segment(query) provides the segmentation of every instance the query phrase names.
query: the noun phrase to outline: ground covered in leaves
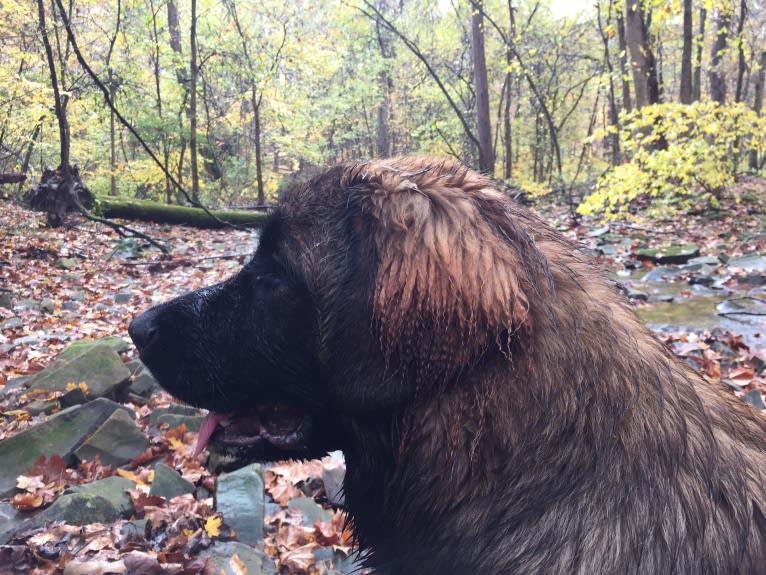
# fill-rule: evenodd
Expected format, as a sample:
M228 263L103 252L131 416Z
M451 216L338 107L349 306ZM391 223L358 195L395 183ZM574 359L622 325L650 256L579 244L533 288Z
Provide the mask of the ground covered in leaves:
M112 335L127 338L127 324L132 316L151 305L196 288L217 282L232 274L246 261L257 243L257 235L239 230L209 231L149 224L132 224L172 249L167 256L140 240L121 238L99 224L77 221L72 227L55 230L43 228L44 217L7 202L0 206L0 441L41 422L46 417L27 408L41 397L2 390L9 381L38 372L72 341ZM90 572L108 572L118 562L130 573L154 574L171 573L195 574L215 572L209 563L192 555L213 540L232 538L223 517L212 508L215 479L203 465L204 456L192 457L193 433L148 425L150 412L173 401L164 393L145 404L130 404L150 440L150 448L128 466L116 469L93 461L68 469L60 458L42 458L18 480L18 493L9 501L16 509L29 512L49 506L68 487L115 475L129 478L137 487L129 493L138 518L148 519L144 532L125 531L122 522L75 527L56 524L27 533L10 548L0 548L0 568L16 564L35 573L79 573L66 565L88 556ZM681 241L698 245L702 256L719 256L724 245L728 257L766 253L764 226L766 199L763 182L753 181L742 184L737 201L727 200L721 212L707 212L658 223L609 223L608 233L624 238L618 250L598 251L598 239L606 228L596 221L571 222L565 210L550 205L538 210L567 235L591 247L603 265L612 269L650 269L654 264L636 259L636 249ZM298 513L286 508L290 500L307 495L323 498L322 471L338 462L330 458L317 462L285 462L266 470L266 490L280 509L268 515L263 547L282 574L312 574L324 572L315 560L318 547L349 554L352 536L340 511L329 509L329 520L307 526ZM740 395L765 392L766 336L755 333L746 344L737 332L680 329L660 335L674 351L698 368L710 381L726 380ZM211 497L180 496L168 501L148 494L152 478L150 463L161 460ZM229 572L246 573L233 557ZM721 282L737 283L737 276L721 278ZM126 362L134 356L132 349L123 355ZM94 570L99 561L104 570Z

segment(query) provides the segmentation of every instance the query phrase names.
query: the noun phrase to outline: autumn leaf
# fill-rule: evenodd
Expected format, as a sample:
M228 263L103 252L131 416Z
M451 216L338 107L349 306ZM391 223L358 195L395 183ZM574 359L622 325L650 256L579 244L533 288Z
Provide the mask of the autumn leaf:
M212 538L218 537L220 534L220 529L223 522L223 518L219 515L214 515L207 518L205 522L204 529L208 536Z

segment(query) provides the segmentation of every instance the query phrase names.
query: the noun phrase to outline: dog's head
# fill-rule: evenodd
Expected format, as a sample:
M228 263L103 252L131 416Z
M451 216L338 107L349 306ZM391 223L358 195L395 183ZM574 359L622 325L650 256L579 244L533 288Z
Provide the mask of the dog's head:
M256 254L240 273L225 282L183 296L146 311L134 319L129 330L143 360L164 388L184 401L214 412L203 425L201 446L212 433L212 445L255 459L316 456L333 449L345 449L344 418L395 410L419 397L453 384L490 352L511 355L519 332L530 328L530 277L540 277L537 268L545 265L533 241L515 221L512 204L484 177L452 162L402 158L333 168L317 178L286 193L264 227Z

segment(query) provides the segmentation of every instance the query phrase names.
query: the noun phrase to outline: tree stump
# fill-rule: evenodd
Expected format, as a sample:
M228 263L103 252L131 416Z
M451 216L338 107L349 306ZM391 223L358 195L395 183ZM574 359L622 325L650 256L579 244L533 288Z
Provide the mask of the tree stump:
M33 209L47 213L47 224L51 227L58 227L64 224L66 216L69 212L79 212L82 206L87 209L93 205L93 195L83 184L77 166L70 166L67 175L60 167L55 170L48 168L44 169L41 180L37 185L28 191L24 198L25 202Z

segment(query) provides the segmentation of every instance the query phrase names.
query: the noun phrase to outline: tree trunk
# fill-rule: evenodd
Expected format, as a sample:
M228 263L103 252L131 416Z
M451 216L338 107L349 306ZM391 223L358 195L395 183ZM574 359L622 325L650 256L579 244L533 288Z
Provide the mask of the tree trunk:
M116 171L116 140L115 117L114 111L110 109L110 196L117 196ZM117 88L111 67L108 70L108 85L111 102L115 102L115 99Z
M630 69L627 56L628 53L624 17L618 15L617 20L618 39L620 68L620 73L622 89L622 109L629 113L632 109L632 105L630 89L630 83L627 76Z
M381 22L381 17L377 16L375 21L377 38L380 52L383 61L383 65L378 75L378 84L382 96L376 112L376 131L375 154L380 157L387 157L393 154L390 130L391 96L393 89L393 82L387 66L393 59L395 55L393 47L393 33ZM378 0L377 5L379 12L384 15L391 10L390 3L386 0Z
M724 53L728 44L728 37L731 20L731 14L727 11L719 9L716 21L716 31L711 53L711 65L709 74L710 90L710 96L712 100L721 104L725 103L727 94L726 79L723 62Z
M764 90L764 84L766 80L766 50L761 52L759 60L759 68L755 83L753 110L760 116L763 110ZM751 150L749 157L749 168L754 171L760 168L758 153L756 150Z
M506 56L506 64L508 68L505 79L506 95L503 112L504 148L505 161L504 162L504 177L506 181L512 179L513 164L512 129L511 116L513 76L510 70L514 55L511 47L511 43L516 34L515 15L512 0L508 0L507 6L508 10L509 22Z
M200 189L199 184L198 164L197 133L197 86L198 76L197 53L196 30L197 8L197 0L191 0L190 50L190 80L189 91L190 95L189 114L189 122L190 134L189 139L190 165L192 185L191 195L194 202L199 202L199 193Z
M256 99L256 93L255 80L253 79L252 87L253 115L255 155L257 189L257 200L259 205L265 205L265 195L262 165L261 138L260 109L261 101L260 96Z
M631 60L631 65L635 93L636 107L639 108L659 102L659 83L657 73L656 62L647 23L647 16L641 0L627 0L625 7L626 12L625 21L627 45Z
M705 8L701 6L699 13L699 19L698 36L696 39L697 46L693 74L693 88L692 97L693 101L699 101L701 98L701 76L705 29L707 12Z
M60 93L57 72L51 45L48 37L43 0L37 0L39 21L38 27L44 47L51 80L51 85L54 97L54 109L59 129L60 147L60 162L57 185L44 204L44 208L47 213L47 222L50 227L57 227L63 225L66 214L76 202L72 193L72 183L70 165L70 129L67 116L67 96Z
M745 94L743 94L744 78L745 72L747 67L744 48L745 42L743 35L744 26L747 18L747 9L746 0L740 0L740 11L737 29L738 62L737 77L735 96L735 102L742 102L745 98Z
M683 32L681 64L681 73L679 99L682 104L691 104L693 100L693 73L692 66L693 44L692 0L683 0Z
M184 111L188 94L188 82L186 69L179 65L176 69L176 77L179 85L184 95L183 102L179 111L179 132L178 136L180 144L177 178L179 185L183 185L184 175L183 167L186 147ZM181 62L182 50L179 11L175 0L167 0L167 12L169 35L169 41L171 48ZM179 202L183 199L180 193L177 198Z
M482 3L478 1L478 6L473 9L471 22L472 40L471 44L472 52L474 78L476 94L477 134L479 142L479 169L492 176L494 172L494 151L492 145L488 85L484 43L484 29Z

